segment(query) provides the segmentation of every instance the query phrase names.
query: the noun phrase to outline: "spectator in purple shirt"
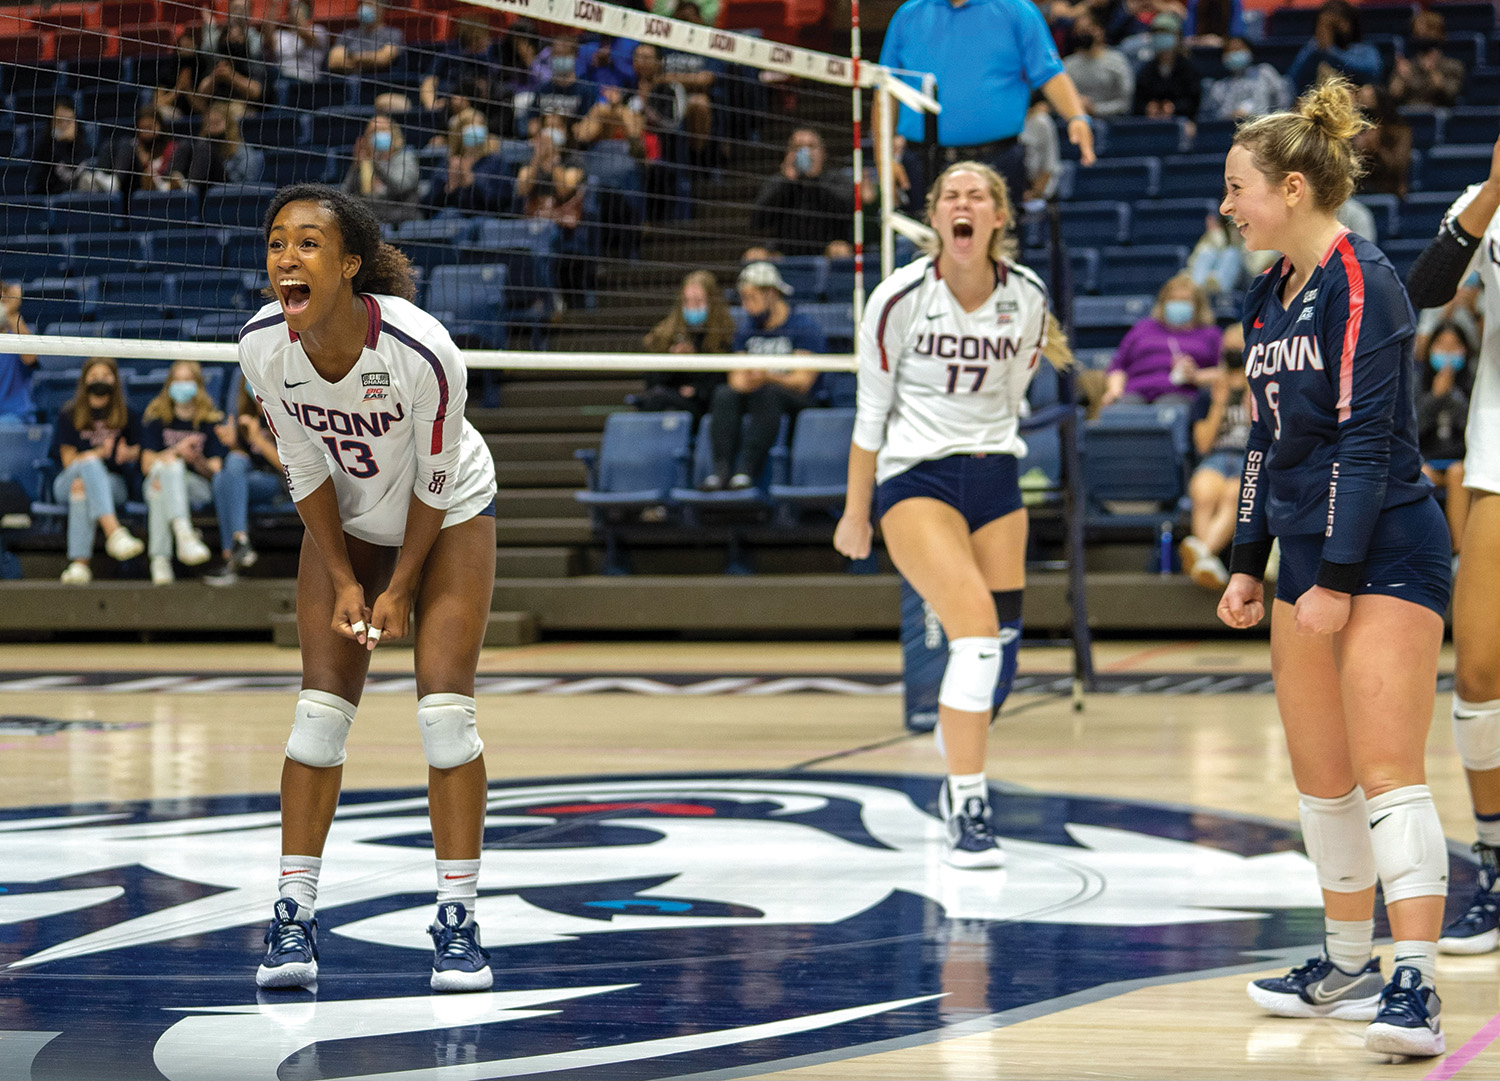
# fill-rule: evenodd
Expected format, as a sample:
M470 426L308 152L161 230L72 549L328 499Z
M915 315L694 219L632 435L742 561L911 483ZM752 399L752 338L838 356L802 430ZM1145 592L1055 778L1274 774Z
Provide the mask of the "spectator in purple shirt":
M1133 326L1122 339L1108 370L1106 390L1102 403L1106 407L1117 402L1146 403L1177 400L1191 406L1196 400L1199 386L1208 384L1218 363L1222 336L1205 296L1187 273L1179 273L1163 284L1151 313Z

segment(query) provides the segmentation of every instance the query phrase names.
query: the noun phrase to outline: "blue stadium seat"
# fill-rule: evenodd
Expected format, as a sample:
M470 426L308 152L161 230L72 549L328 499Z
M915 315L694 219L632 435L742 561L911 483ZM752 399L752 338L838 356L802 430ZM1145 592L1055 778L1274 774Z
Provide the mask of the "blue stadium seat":
M1184 152L1187 139L1187 121L1181 118L1112 117L1109 122L1107 149L1110 157L1118 158L1140 156L1158 157Z
M512 309L525 308L552 289L555 278L554 254L557 246L559 229L556 223L541 219L500 219L488 218L483 220L477 241L479 251L475 256L491 263L504 263L508 269L507 288Z
M193 341L194 320L171 318L135 318L110 320L101 324L101 336L115 338L146 339L181 341Z
M1396 195L1385 193L1360 194L1356 200L1370 211L1374 219L1378 236L1374 239L1378 243L1396 235L1399 229L1400 214L1399 216L1400 199Z
M99 321L122 320L129 322L147 318L164 318L164 312L175 310L177 274L149 275L136 273L99 276L97 293L86 311Z
M588 490L575 492L575 498L589 507L594 529L603 534L606 550L603 570L608 574L625 574L629 568L619 546L619 515L667 503L671 489L681 484L686 474L693 424L692 414L685 412L638 413L616 412L608 416L599 452L588 449L575 451L575 456L584 462L588 475Z
M1476 108L1493 108L1495 102L1500 99L1500 67L1488 66L1484 68L1475 68L1469 72L1460 96L1460 101L1466 106L1472 106Z
M98 337L102 336L102 324L92 321L69 320L53 322L44 329L49 336Z
M444 240L425 241L399 240L391 240L421 272L423 280L428 280L435 269L442 266L454 265L460 262L464 251ZM499 253L495 253L495 257L499 258Z
M185 189L174 191L137 191L132 194L129 205L131 229L143 231L186 228L197 224L200 218L198 193L194 190Z
M1128 203L1115 201L1068 203L1061 208L1060 229L1063 240L1069 245L1100 247L1127 242L1130 229L1130 208ZM1028 248L1042 247L1046 243L1039 223L1030 227L1031 235L1026 238Z
M854 258L829 259L822 287L822 295L825 300L843 300L853 298L855 286L855 275ZM878 255L867 251L863 260L864 284L866 297L880 281L880 267Z
M80 110L78 115L81 120L112 126L133 123L136 110L146 97L144 88L126 83L114 83L82 91L79 96Z
M122 203L119 194L111 193L68 192L50 197L52 211L51 228L54 232L69 235L91 232L107 232L123 228Z
M853 372L828 371L821 374L815 385L814 392L820 402L834 408L854 408L857 400L857 375Z
M76 375L88 357L83 355L45 354L37 354L37 371L69 371Z
M228 311L241 313L242 320L249 317L256 282L248 280L255 276L249 272L235 271L210 271L166 276L174 280L168 285L175 298L174 307L181 317L194 318Z
M1099 277L1099 291L1106 295L1122 295L1138 293L1143 286L1157 287L1186 266L1190 249L1182 245L1136 245L1131 247L1113 247L1102 250Z
M1404 239L1422 238L1429 239L1434 237L1445 213L1459 195L1459 191L1423 191L1409 194L1401 204L1400 213L1400 237Z
M1430 238L1415 237L1404 239L1395 239L1381 242L1380 247L1395 269L1399 277L1404 281L1413 263L1430 242Z
M89 275L106 275L138 272L146 268L149 261L149 252L140 234L126 233L91 233L72 238L71 272Z
M305 83L297 80L283 79L278 84L278 104L297 114L345 106L349 99L348 80L338 77L331 77L312 83ZM271 145L292 145L284 143Z
M852 352L856 328L854 324L852 301L833 302L813 304L797 303L796 310L806 315L819 325L827 339L827 350L832 353Z
M159 269L168 271L180 268L218 268L223 264L224 250L224 237L221 231L201 227L190 229L159 230L141 234L142 240L147 244L149 261Z
M0 200L0 236L38 235L49 232L52 215L50 206L44 196L21 196Z
M1039 358L1035 372L1027 389L1026 399L1032 411L1054 404L1060 400L1060 378L1055 368L1043 358Z
M782 259L777 265L783 280L793 288L793 295L800 301L817 299L825 295L825 287L829 270L829 259L819 256L789 256ZM852 281L849 294L852 298Z
M1080 296L1075 298L1073 312L1075 346L1085 349L1113 349L1127 330L1150 312L1155 300L1154 294L1142 294L1133 296L1102 296L1098 297Z
M304 114L292 110L268 109L254 116L244 118L240 123L241 134L245 144L263 148L281 150L309 146L305 135Z
M46 422L38 424L0 423L0 481L8 481L20 486L30 501L36 502L51 494L42 492L42 471L39 464L47 458L52 436L52 423ZM54 413L47 412L42 414L50 420Z
M260 180L277 188L294 184L324 182L333 178L328 152L314 147L289 149L267 149L264 153L264 167Z
M1457 32L1449 28L1441 51L1448 57L1459 60L1468 70L1485 64L1488 40L1485 34L1473 32Z
M473 240L477 231L477 220L467 217L453 216L403 222L397 225L394 238L398 244L402 241L439 241L454 245L463 244Z
M804 509L822 508L835 515L840 511L846 494L849 448L854 428L855 410L851 408L815 408L802 410L797 417L789 450L790 461L785 483L771 483L769 491L783 521L792 525Z
M1081 447L1086 526L1092 531L1153 533L1170 528L1180 514L1180 503L1185 493L1186 460L1178 450L1173 430L1157 424L1125 426L1098 420L1085 423Z
M506 345L507 329L505 322L497 316L506 310L506 290L507 268L504 264L437 266L428 282L425 303L427 310L444 325L458 344L498 350Z
M23 159L6 157L0 159L0 195L8 199L27 195L27 184L31 163ZM5 145L10 133L0 129L0 155L8 152Z
M79 370L41 370L34 374L31 386L31 397L40 417L50 419L57 416L64 405L74 397L79 375Z
M1440 139L1442 118L1440 114L1429 109L1419 108L1404 108L1399 111L1402 118L1411 129L1413 149L1426 151Z
M80 320L88 306L95 300L98 280L90 277L36 279L25 283L21 312L33 328L44 330L55 322Z
M784 416L773 449L761 473L751 488L705 492L696 487L714 471L712 443L712 414L701 419L693 453L690 486L674 486L670 492L671 500L687 509L689 524L696 524L695 511L700 508L748 508L764 505L770 486L784 482L785 451L788 429L788 422ZM747 415L742 422L742 430L752 422ZM776 454L776 448L782 448L782 454Z
M1196 155L1216 154L1220 156L1221 164L1220 181L1222 185L1222 158L1232 146L1237 122L1232 120L1206 120L1198 123L1192 142L1192 152Z
M1282 38L1294 37L1307 39L1312 37L1317 19L1318 11L1316 7L1291 8L1272 8L1268 13L1267 33Z
M1024 502L1032 502L1026 495L1032 491L1055 491L1061 487L1062 475L1062 454L1060 429L1054 425L1025 432L1023 438L1028 451L1018 464ZM1036 478L1027 476L1038 470L1045 479L1045 485L1035 483ZM1040 366L1050 370L1050 365L1043 361Z
M17 281L49 277L65 273L68 267L72 243L69 238L48 236L19 236L0 238L0 280Z
M275 189L269 184L226 185L213 187L204 198L202 210L204 223L211 225L232 226L255 228L259 227Z
M1496 9L1493 2L1471 2L1437 3L1431 5L1431 11L1443 15L1446 30L1450 33L1454 32L1492 34L1496 32Z
M1071 142L1067 135L1065 121L1060 117L1056 117L1056 123L1058 135L1057 143L1060 156L1064 163L1078 162L1080 156L1080 149ZM1096 154L1101 155L1107 153L1109 140L1109 122L1096 118L1092 124L1094 135L1094 145Z
M190 340L232 342L237 340L239 333L254 312L222 312L215 314L205 314L192 321L193 325L190 329Z
M1187 460L1192 448L1191 437L1191 409L1179 402L1160 402L1148 404L1118 403L1102 409L1093 423L1097 426L1122 427L1142 427L1157 426L1166 428L1172 433L1174 444L1183 461Z
M1142 244L1180 244L1192 247L1204 233L1206 219L1211 216L1217 218L1219 201L1215 198L1198 199L1168 199L1138 202L1133 205L1131 223L1131 242Z
M1500 138L1500 112L1493 104L1483 107L1466 106L1455 108L1448 113L1443 125L1443 140L1445 148L1463 144L1483 144L1492 149L1495 141ZM1488 173L1481 173L1471 178L1467 183L1481 183Z
M1100 256L1097 248L1069 245L1068 250L1074 292L1081 295L1098 292ZM1035 272L1051 290L1052 273L1050 248L1042 247L1021 252L1021 262Z
M1460 191L1472 184L1480 183L1488 176L1493 149L1493 141L1489 144L1455 145L1451 140L1443 145L1434 147L1424 155L1421 173L1422 191Z
M222 261L225 268L266 274L267 243L259 229L238 228L225 231L222 235Z
M337 112L327 111L313 113L310 118L309 145L330 148L338 158L348 159L354 143L365 131L374 113L373 107L345 106Z
M1100 159L1093 167L1070 170L1071 182L1064 185L1063 198L1076 201L1122 199L1153 198L1157 197L1161 174L1161 163L1154 157Z
M1206 198L1222 190L1224 183L1224 152L1173 156L1162 159L1157 197L1165 199L1190 198Z

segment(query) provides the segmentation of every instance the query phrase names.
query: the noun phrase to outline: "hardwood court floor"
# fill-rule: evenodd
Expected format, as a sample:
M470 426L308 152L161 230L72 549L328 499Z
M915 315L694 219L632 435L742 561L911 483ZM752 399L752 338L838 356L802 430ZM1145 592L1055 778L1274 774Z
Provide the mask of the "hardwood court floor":
M951 938L942 947L943 1024L928 1032L823 1051L716 1064L694 1059L694 1069L645 1064L632 1073L586 1072L581 1077L746 1076L793 1078L1495 1078L1500 1066L1496 1043L1477 1035L1497 1014L1497 956L1440 959L1448 1059L1391 1064L1363 1053L1357 1023L1277 1020L1258 1014L1243 996L1250 951L1234 965L1130 982L1128 973L1100 992L996 1014L986 995L1006 973L1036 965L1052 939L1002 955ZM0 714L97 723L35 734L0 724L0 808L121 801L172 801L276 791L293 694L236 687L236 674L297 672L296 653L264 646L174 645L0 646ZM491 781L702 773L840 780L849 773L936 777L941 769L929 737L900 738L900 697L891 694L573 693L562 683L546 694L482 695L478 703ZM988 775L1015 790L1188 807L1186 818L1271 819L1295 829L1295 797L1272 697L1262 694L1133 694L1094 695L1079 713L1063 697L1015 696L992 741ZM480 672L493 675L858 675L900 678L895 645L834 643L546 643L484 654ZM398 684L365 695L350 742L344 792L418 788L426 783L409 692ZM1257 673L1269 670L1264 643L1101 643L1095 655L1101 673ZM1449 838L1466 844L1473 831L1442 694L1429 743L1429 777ZM1024 650L1022 672L1067 671L1066 649ZM410 651L381 647L372 670L392 678L410 672ZM85 671L119 673L98 686L47 686L47 678ZM1178 929L1185 942L1198 932L1190 921ZM5 1033L0 1031L0 1077L5 1073ZM1279 952L1263 971L1285 969Z

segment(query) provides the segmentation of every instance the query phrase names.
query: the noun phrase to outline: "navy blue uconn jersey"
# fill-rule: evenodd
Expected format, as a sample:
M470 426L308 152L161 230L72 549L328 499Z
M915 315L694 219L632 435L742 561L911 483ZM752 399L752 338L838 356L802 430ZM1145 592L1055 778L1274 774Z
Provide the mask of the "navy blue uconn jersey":
M1246 371L1253 394L1254 419L1247 447L1235 544L1255 547L1275 536L1324 535L1322 585L1348 581L1358 574L1380 511L1424 499L1432 488L1421 474L1413 391L1415 315L1398 276L1379 248L1346 229L1339 235L1300 292L1282 303L1280 293L1291 268L1285 257L1253 282L1245 303L1244 323Z

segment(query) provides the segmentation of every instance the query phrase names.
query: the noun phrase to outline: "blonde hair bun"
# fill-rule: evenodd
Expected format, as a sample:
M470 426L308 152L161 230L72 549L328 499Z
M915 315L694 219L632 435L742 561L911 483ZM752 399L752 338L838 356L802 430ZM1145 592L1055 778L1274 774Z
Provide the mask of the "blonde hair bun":
M1335 76L1326 79L1307 91L1297 102L1297 113L1316 125L1327 137L1338 140L1349 140L1373 125L1355 106L1352 84L1344 78Z

